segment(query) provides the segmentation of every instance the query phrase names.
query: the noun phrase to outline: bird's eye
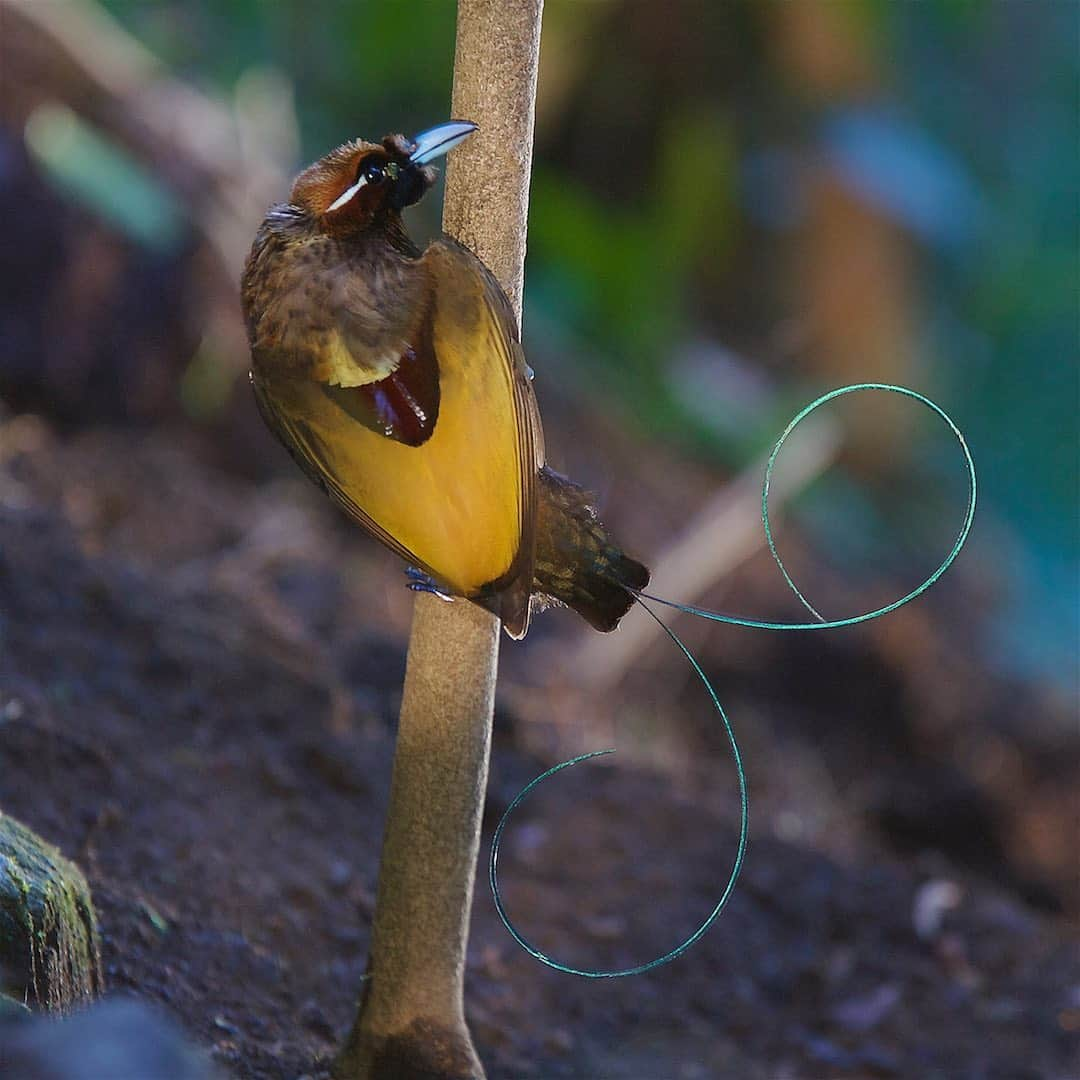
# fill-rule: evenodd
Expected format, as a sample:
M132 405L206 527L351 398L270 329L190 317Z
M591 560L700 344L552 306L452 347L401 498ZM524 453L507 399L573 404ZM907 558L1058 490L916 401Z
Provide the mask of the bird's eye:
M385 178L385 174L383 164L378 161L369 161L362 166L361 170L361 174L369 185L376 185L382 182Z

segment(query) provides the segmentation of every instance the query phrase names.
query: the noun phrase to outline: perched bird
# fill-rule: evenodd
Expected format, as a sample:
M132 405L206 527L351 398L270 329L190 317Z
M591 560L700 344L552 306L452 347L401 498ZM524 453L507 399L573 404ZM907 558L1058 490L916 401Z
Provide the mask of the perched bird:
M437 176L430 163L476 130L469 122L449 122L413 138L389 135L379 144L349 141L313 164L295 179L289 202L269 209L244 268L242 298L252 357L251 380L263 417L303 470L369 532L452 594L465 596L498 614L511 637L524 637L534 605L554 601L569 605L598 630L613 630L633 602L628 590L646 586L649 572L611 542L584 490L545 467L542 426L513 312L496 279L472 252L446 237L419 251L401 224L402 209L419 201Z

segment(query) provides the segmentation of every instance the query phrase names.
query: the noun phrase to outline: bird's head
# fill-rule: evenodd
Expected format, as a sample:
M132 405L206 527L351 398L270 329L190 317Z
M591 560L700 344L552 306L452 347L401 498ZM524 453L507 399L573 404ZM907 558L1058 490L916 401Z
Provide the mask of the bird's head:
M316 218L328 233L342 236L358 234L399 213L401 209L419 201L436 180L436 169L428 163L445 154L475 130L476 125L466 121L451 121L417 135L411 140L399 135L389 135L378 144L355 140L338 147L303 171L294 182L289 202Z

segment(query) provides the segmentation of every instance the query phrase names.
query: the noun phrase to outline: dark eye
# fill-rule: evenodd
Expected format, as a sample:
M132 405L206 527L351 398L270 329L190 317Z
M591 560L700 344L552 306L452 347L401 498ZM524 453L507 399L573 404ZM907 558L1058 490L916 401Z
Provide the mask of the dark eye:
M378 161L370 161L361 166L361 174L366 180L368 184L373 185L380 184L385 178L384 165Z

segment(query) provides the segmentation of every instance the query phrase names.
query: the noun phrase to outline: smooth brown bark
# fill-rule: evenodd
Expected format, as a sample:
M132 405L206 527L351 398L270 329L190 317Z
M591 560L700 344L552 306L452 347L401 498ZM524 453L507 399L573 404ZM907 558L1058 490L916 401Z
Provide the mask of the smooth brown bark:
M464 1019L463 995L466 948L488 766L499 642L499 620L474 604L420 594L415 605L370 952L369 977L354 1030L334 1070L342 1080L357 1078L473 1078L485 1075ZM452 117L479 123L479 131L452 153L448 167L443 229L470 247L496 275L520 315L542 0L459 0Z

